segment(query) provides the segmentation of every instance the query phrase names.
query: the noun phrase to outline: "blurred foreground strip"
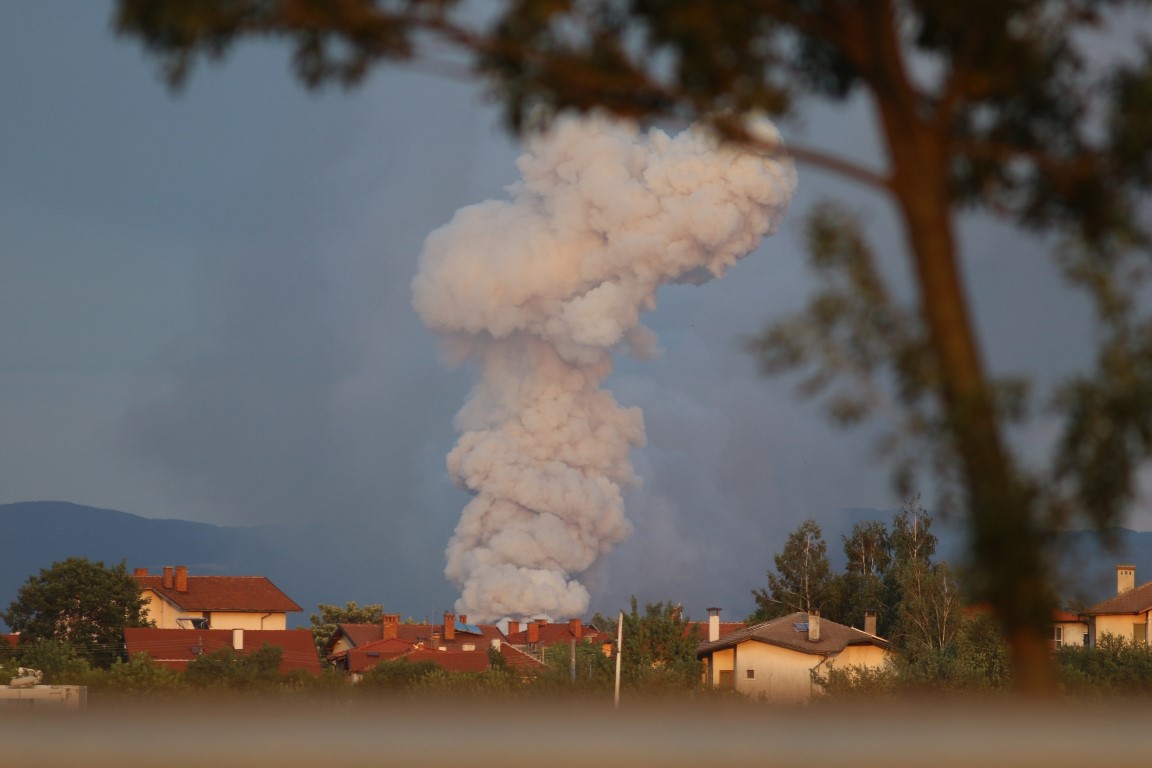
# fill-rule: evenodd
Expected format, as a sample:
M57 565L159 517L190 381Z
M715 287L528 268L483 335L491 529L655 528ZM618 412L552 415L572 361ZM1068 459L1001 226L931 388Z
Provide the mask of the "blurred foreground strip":
M1127 702L1127 706L1068 708L1016 705L831 708L820 706L788 711L758 706L705 705L624 709L620 713L563 705L515 708L474 700L456 705L433 701L402 708L285 707L258 701L195 709L163 703L150 708L44 714L0 710L1 764L33 768L62 766L200 768L205 765L292 768L379 766L480 766L572 768L599 765L719 766L743 759L776 766L865 767L1066 766L1144 764L1152 743L1147 724L1147 702Z

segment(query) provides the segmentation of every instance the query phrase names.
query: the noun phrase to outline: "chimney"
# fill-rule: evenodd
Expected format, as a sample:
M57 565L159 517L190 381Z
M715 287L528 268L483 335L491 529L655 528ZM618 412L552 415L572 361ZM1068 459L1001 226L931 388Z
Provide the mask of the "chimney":
M455 638L455 614L446 612L443 618L443 633L445 641L453 641Z
M820 611L813 609L808 611L808 638L810 642L819 642L820 638Z
M133 575L136 577L149 576L148 570L149 569L145 568L138 567L134 569Z
M539 626L541 627L547 624L548 622L547 618L537 618L539 619L535 619L535 623Z
M519 621L513 620L509 620L508 625L507 634L510 635L518 633L520 629Z
M244 630L238 628L232 630L232 646L234 650L239 651L244 649Z
M1119 565L1116 567L1117 577L1117 595L1131 590L1135 587L1135 565Z
M532 622L527 625L527 643L534 644L539 642L539 638L540 622Z
M184 593L188 592L188 568L185 566L177 566L175 570L175 588L177 592Z
M577 639L582 639L582 626L580 618L569 618L569 630L572 636Z
M385 614L383 617L383 634L382 639L387 640L392 639L396 639L398 634L399 614Z
M467 615L465 614L459 614L458 619L459 623L463 624L467 624Z
M875 636L877 635L877 616L875 610L866 610L864 618L864 631L868 634Z
M719 639L720 633L720 613L721 609L718 607L712 607L707 609L709 614L708 631L708 641L713 642Z
M174 569L170 566L165 566L163 569L163 579L162 584L165 589L174 589Z

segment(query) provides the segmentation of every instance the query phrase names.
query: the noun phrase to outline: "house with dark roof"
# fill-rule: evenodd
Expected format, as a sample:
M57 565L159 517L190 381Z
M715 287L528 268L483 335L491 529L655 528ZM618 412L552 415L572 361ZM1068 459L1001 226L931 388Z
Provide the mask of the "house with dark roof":
M158 629L285 630L287 625L287 613L301 611L301 607L263 576L212 576L190 575L186 566L164 567L160 575L150 574L146 568L136 568L133 575L140 587L146 603L146 615Z
M791 703L806 701L817 691L811 671L826 671L831 668L853 666L879 668L887 662L888 642L874 634L820 618L818 610L809 613L799 612L744 628L699 645L696 657L705 663L705 679L714 687L732 689L743 694L764 698L772 702Z
M124 628L124 637L127 654L132 657L142 653L148 655L157 665L176 671L183 672L194 658L229 648L238 656L244 656L267 645L280 648L282 652L279 669L281 675L298 670L317 675L322 672L311 632L304 629L282 630Z
M1135 582L1135 565L1118 565L1116 569L1117 577L1117 594L1089 608L1085 613L1088 627L1089 643L1094 646L1102 636L1109 634L1146 645L1152 640L1152 581L1136 587Z

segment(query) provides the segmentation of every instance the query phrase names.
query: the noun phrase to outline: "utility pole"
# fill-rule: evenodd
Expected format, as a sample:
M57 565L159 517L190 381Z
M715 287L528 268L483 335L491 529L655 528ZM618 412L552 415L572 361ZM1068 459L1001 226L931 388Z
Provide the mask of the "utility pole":
M623 611L620 611L618 619L618 628L616 661L615 678L615 707L619 709L620 697L621 667L622 645L623 619Z

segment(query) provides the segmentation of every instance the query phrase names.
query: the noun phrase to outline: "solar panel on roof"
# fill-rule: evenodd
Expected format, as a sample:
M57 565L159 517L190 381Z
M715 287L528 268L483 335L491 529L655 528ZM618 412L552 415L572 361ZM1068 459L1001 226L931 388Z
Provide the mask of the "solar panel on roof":
M455 630L458 632L464 632L479 635L483 635L482 631L478 625L463 623L459 621L455 621Z
M809 624L806 622L802 622L800 623L794 623L794 627L797 631L802 632L808 632L809 628Z

